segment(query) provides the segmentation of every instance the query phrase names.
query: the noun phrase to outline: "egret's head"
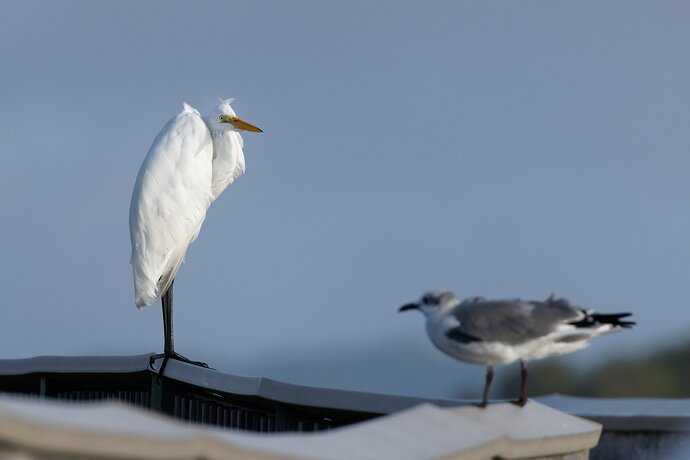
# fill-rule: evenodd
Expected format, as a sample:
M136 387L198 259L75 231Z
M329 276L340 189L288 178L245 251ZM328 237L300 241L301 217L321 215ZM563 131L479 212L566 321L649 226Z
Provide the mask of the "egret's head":
M406 304L399 308L399 312L411 310L419 310L427 316L435 314L450 307L454 307L459 302L456 296L450 291L433 290L425 293L418 302Z
M206 121L211 131L232 131L239 132L244 131L259 132L263 132L261 129L237 117L235 112L230 104L234 100L231 98L225 100L221 100L217 107L206 116Z

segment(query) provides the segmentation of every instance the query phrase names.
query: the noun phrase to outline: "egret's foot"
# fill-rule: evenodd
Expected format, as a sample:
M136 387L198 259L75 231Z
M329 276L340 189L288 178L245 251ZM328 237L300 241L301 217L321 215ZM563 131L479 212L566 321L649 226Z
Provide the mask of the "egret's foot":
M483 409L487 407L489 403L487 402L489 401L482 401L478 403L477 402L476 406Z
M157 372L159 377L163 375L164 370L168 363L169 359L172 359L190 364L205 368L211 369L207 363L199 361L195 361L191 360L180 354L173 351L174 352L156 354L151 356L149 364L150 369L155 371L154 364L157 359L163 358L163 362Z
M159 354L154 354L150 356L149 365L149 369L153 371L155 371L156 370L154 366L155 361L159 359L164 357L166 355L163 353L157 353Z
M184 362L190 364L205 368L210 368L208 364L204 362L198 361L194 361L189 359L184 356L177 353L174 351L167 355L169 359L173 359Z
M523 407L527 404L528 400L527 398L521 398L517 400L511 400L510 403L513 404Z

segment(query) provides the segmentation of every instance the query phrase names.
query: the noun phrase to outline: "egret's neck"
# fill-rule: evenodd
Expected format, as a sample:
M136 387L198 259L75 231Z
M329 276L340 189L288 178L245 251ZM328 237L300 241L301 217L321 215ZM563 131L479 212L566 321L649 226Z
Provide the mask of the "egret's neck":
M231 131L211 131L214 150L212 164L212 192L214 200L228 186L238 177L244 173L245 169L245 161L243 153L243 143L241 135L237 132Z

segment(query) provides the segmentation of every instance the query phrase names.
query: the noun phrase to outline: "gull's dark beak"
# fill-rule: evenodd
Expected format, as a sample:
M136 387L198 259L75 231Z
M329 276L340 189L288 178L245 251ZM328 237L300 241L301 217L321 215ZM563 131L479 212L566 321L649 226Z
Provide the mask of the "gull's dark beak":
M403 305L403 306L399 308L398 312L402 312L415 309L419 309L419 305L416 303L408 303L410 304Z
M232 124L236 128L242 130L253 132L263 132L261 129L235 116L226 115L222 115L220 118L221 123L228 123Z

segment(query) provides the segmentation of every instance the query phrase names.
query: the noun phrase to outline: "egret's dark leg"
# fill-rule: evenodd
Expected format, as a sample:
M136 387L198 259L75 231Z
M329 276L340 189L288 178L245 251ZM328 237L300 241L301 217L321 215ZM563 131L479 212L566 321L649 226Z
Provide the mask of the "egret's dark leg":
M191 360L179 354L174 351L173 322L173 289L174 279L168 289L161 297L163 319L164 331L164 346L163 361L157 375L162 376L165 368L170 358L185 362L207 368L210 367L205 363ZM160 355L155 355L151 357L152 362L162 356Z
M486 377L482 400L479 406L482 407L486 407L488 403L489 392L490 388L493 378L493 366L489 365L487 368Z
M517 404L520 406L524 406L527 402L527 380L528 376L527 367L525 361L521 360L520 359L521 373L520 395Z
M163 322L164 328L164 358L158 373L159 375L163 375L164 370L170 357L174 357L173 321L173 292L174 278L168 290L161 296Z
M173 326L173 289L174 279L169 288L161 298L164 327L164 351L165 355L174 353Z

